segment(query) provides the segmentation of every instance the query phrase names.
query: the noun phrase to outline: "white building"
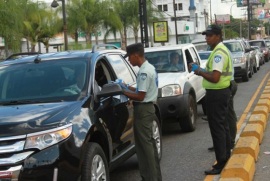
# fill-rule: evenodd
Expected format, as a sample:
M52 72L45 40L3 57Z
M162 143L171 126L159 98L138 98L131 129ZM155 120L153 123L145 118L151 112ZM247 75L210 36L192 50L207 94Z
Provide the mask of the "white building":
M167 21L168 25L168 41L164 44L176 44L178 40L178 44L191 42L192 40L204 38L201 34L209 23L209 13L208 6L209 8L208 0L152 0L152 6L159 9L164 15L164 19L161 21ZM64 43L64 38L63 34L59 34L56 38L50 40L50 45L49 52L54 52L58 50L56 45L60 45ZM121 41L119 33L116 38L112 35L107 38L107 42L113 43L119 46ZM134 36L131 30L127 31L127 44L131 44L135 42ZM149 37L149 46L160 46L162 43L154 43L151 37ZM105 33L102 30L99 34L99 44L103 44L103 37ZM25 52L27 51L26 40L24 40L22 44L22 51ZM85 44L85 38L80 36L79 41L80 43ZM153 35L153 28L147 30L149 36ZM43 44L41 44L40 47L42 53L46 52ZM70 45L74 40L70 37L67 38ZM175 2L176 6L175 12L173 6L173 2ZM95 38L96 37L92 36L92 42L95 43ZM36 48L37 52L39 50L39 46L37 44ZM139 42L141 37L139 32ZM177 32L177 41L176 38L176 30ZM50 4L48 1L48 7ZM194 6L191 5L194 4Z

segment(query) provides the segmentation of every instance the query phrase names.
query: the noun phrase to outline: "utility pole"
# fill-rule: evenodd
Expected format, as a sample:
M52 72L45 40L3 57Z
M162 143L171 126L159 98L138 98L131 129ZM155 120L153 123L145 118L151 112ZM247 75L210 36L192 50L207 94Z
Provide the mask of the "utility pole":
M250 14L250 5L249 0L247 0L247 7L248 21L248 38L250 41L251 37L251 32L250 29L251 31L250 24L250 19L251 21Z
M177 24L176 10L176 7L175 0L173 0L174 16L175 30L176 44L178 44L178 37Z
M140 19L141 35L141 41L144 45L145 47L149 47L148 31L147 16L146 4L146 0L139 0L139 13Z

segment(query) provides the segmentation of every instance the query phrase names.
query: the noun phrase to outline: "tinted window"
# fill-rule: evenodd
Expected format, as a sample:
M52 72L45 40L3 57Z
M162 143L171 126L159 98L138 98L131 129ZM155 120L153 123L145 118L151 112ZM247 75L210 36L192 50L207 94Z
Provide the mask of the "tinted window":
M110 55L110 56L109 60L115 72L118 77L118 78L122 79L125 83L130 84L134 83L135 81L135 77L132 76L132 71L128 65L123 58L119 55Z
M265 47L264 42L262 41L252 41L250 42L249 42L251 46L254 46Z
M60 97L64 100L68 99L72 100L76 100L86 88L87 86L86 66L86 61L74 60L67 60L63 61L53 61L37 63L19 64L0 68L0 101L21 100L38 100L43 99L50 98L50 100L60 99Z

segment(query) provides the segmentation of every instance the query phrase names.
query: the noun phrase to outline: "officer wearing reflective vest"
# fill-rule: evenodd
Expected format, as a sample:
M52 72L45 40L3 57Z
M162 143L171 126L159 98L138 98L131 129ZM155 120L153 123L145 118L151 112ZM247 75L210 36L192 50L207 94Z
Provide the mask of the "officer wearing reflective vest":
M191 69L193 70L196 75L203 77L203 86L206 90L206 102L207 116L214 147L216 159L216 164L212 166L211 170L206 170L205 173L207 175L211 175L220 174L230 156L231 151L230 146L230 134L228 122L226 119L226 115L228 110L228 104L230 97L230 81L232 77L232 71L233 67L231 58L230 53L226 46L222 42L222 33L221 28L217 25L209 25L206 30L202 32L202 35L205 35L206 42L210 47L212 51L210 55L206 64L206 69L202 69L196 64L191 65Z

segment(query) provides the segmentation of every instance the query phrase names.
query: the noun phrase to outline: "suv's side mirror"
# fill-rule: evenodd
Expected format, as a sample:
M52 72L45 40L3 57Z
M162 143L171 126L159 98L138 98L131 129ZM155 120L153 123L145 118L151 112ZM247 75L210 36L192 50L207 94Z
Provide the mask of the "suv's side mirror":
M110 83L103 85L103 87L101 91L97 93L97 96L98 98L111 96L118 95L124 94L123 93L123 91L120 85L115 83Z

